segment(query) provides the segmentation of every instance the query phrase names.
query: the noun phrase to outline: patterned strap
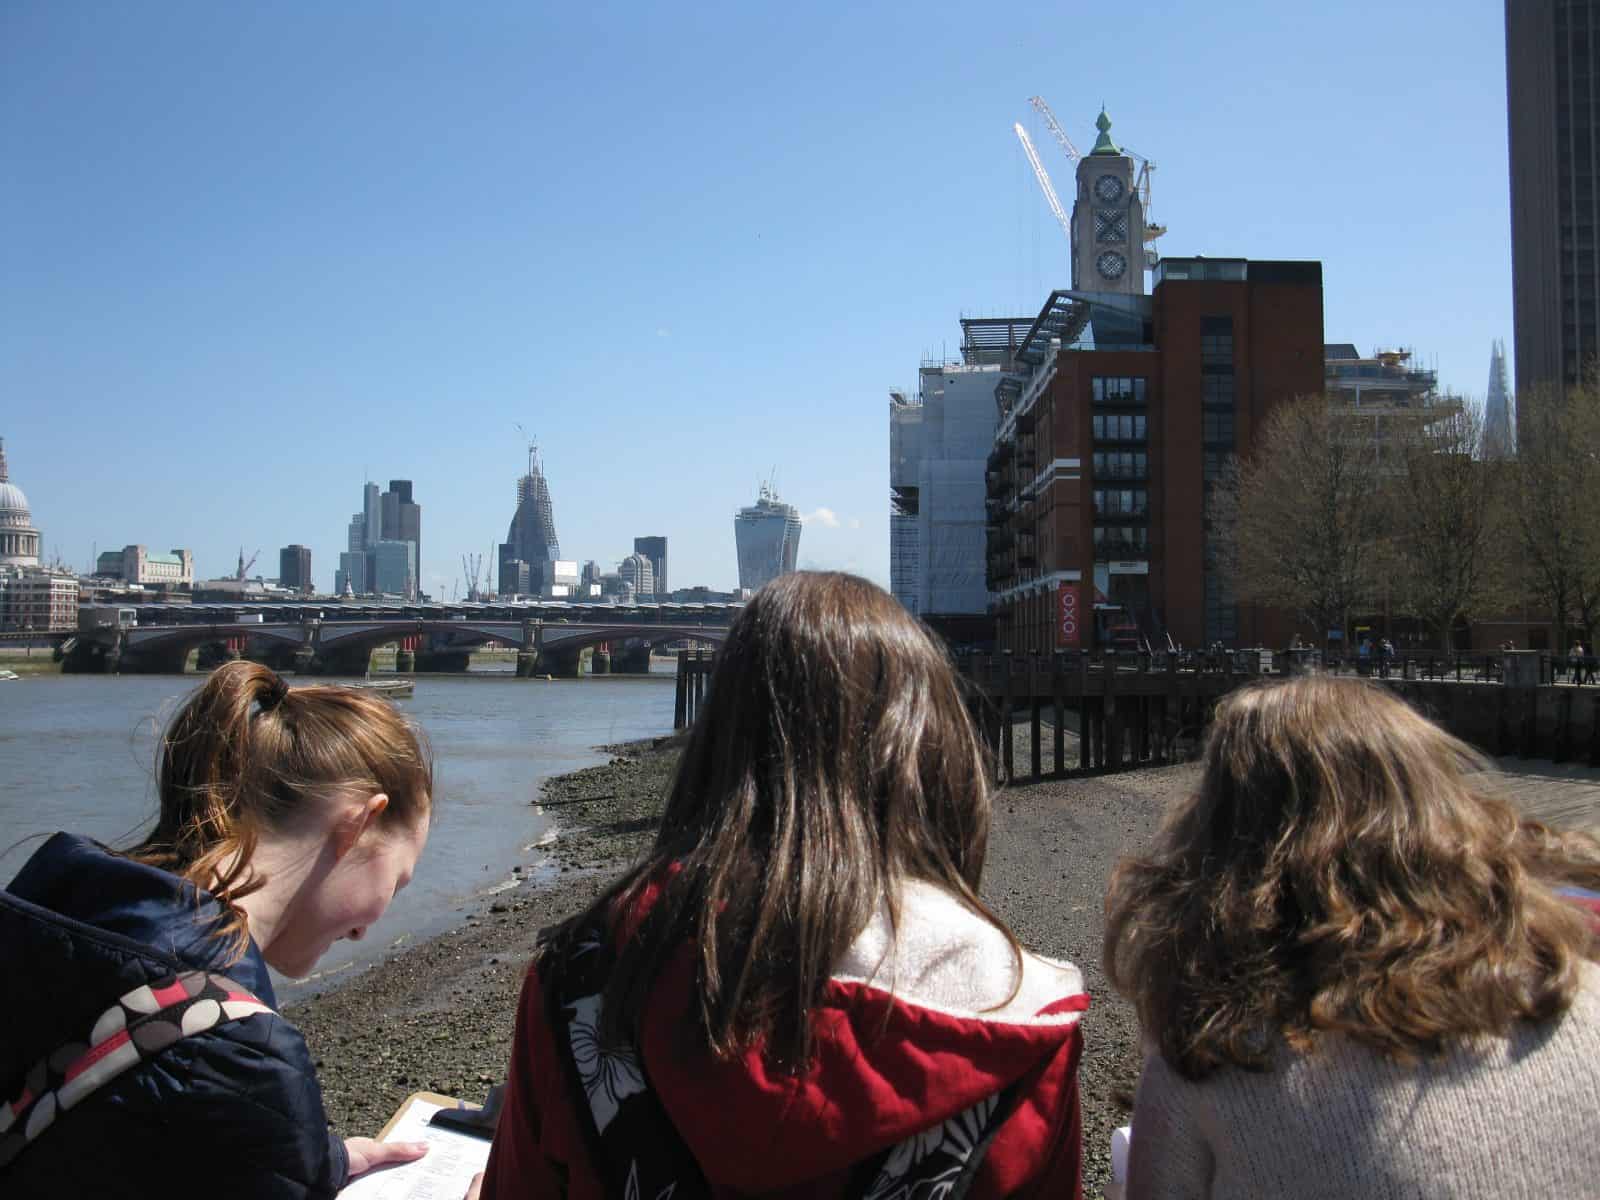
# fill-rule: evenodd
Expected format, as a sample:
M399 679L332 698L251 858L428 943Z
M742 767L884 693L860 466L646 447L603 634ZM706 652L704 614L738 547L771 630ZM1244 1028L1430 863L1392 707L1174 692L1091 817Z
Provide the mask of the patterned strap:
M0 1107L0 1169L6 1166L30 1143L53 1124L58 1113L72 1108L97 1089L181 1039L207 1031L219 1024L273 1011L245 988L223 975L193 970L133 989L102 1014L94 1024L87 1043L68 1043L39 1061L26 1075L20 1094Z

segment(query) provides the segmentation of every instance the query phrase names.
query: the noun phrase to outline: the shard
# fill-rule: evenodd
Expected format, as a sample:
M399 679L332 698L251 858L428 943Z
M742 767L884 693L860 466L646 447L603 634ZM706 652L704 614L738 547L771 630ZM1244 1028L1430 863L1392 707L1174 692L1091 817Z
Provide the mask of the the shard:
M1497 339L1493 344L1485 409L1484 440L1485 457L1503 459L1515 456L1515 422L1506 368L1504 342Z

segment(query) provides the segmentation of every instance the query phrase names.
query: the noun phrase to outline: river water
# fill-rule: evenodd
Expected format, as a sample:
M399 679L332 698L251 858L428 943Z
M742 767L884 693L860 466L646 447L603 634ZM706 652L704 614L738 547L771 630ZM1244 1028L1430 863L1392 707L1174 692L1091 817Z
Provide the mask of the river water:
M453 926L474 901L514 881L513 865L538 866L538 841L551 831L547 818L532 807L543 779L604 761L599 746L670 732L675 688L670 664L660 664L664 672L645 677L609 677L545 681L486 676L421 676L413 699L396 702L427 733L436 763L433 831L413 881L360 943L338 942L304 984L280 980L280 1003L317 990L405 944ZM8 882L45 835L61 829L90 836L114 846L127 846L152 822L156 809L153 769L159 728L200 680L192 676L42 676L0 684L0 883Z

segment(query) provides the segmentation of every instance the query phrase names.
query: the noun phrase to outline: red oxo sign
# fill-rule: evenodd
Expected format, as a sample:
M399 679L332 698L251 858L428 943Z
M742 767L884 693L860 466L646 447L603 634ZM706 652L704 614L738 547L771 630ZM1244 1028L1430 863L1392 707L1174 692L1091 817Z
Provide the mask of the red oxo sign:
M1059 648L1076 648L1080 646L1079 627L1078 587L1074 584L1058 583L1058 606L1056 636L1056 643Z

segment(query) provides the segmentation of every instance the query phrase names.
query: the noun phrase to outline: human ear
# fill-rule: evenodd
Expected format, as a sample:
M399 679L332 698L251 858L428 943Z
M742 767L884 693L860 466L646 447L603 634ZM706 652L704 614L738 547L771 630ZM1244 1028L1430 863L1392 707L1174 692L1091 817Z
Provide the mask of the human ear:
M387 808L389 799L386 793L379 792L371 795L360 801L350 803L334 831L335 861L342 859L361 839L371 829L375 829L380 818Z

